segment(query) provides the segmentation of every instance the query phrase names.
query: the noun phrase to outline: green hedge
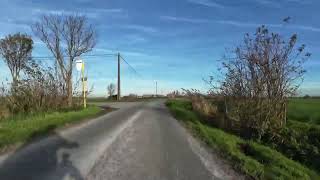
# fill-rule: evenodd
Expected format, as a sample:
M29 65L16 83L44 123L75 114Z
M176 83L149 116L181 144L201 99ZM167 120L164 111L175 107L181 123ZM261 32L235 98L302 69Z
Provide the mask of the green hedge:
M287 127L283 129L280 133L278 137L274 137L270 141L268 137L263 140L266 144L276 149L284 154L288 157L292 159L300 162L311 168L316 170L316 171L320 172L320 126L301 122L295 121L288 121Z

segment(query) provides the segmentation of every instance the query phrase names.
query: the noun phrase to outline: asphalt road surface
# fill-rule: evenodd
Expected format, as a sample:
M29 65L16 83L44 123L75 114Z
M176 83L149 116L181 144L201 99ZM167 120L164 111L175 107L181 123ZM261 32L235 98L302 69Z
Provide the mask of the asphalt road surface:
M62 179L69 180L130 180L184 180L188 179L193 180L220 179L242 179L243 177L232 170L229 165L222 160L214 153L209 151L200 143L196 140L172 117L166 108L163 101L154 101L150 102L128 103L114 103L109 105L119 109L98 118L64 130L57 132L51 136L47 137L21 148L16 151L0 156L0 180L58 180Z

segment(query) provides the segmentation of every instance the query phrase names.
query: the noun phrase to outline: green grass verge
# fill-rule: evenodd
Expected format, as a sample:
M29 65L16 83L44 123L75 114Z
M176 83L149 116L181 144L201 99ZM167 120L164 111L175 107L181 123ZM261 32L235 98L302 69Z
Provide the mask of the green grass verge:
M17 116L9 119L5 119L0 121L0 149L5 147L9 145L13 145L19 143L25 143L31 140L36 137L50 133L53 130L59 127L65 126L67 124L80 121L89 118L97 116L98 114L102 112L102 109L96 106L89 106L88 108L75 111L61 112L43 113L35 114L23 117L22 115Z
M288 119L295 120L303 122L311 123L312 124L316 124L320 125L320 99L290 99L288 105Z
M211 147L219 152L233 164L236 169L255 179L320 179L319 175L315 172L294 161L287 158L280 153L268 147L252 141L247 141L216 128L210 127L202 123L200 118L192 109L191 102L185 101L172 100L167 102L167 105L174 116L179 120L185 123L187 127L191 129L194 134L205 142Z

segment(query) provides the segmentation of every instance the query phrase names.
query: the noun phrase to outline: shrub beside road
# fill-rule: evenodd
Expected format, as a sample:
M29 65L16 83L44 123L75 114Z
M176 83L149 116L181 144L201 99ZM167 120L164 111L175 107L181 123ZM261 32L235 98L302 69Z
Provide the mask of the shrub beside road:
M182 121L194 134L215 150L219 152L233 164L234 168L255 179L320 179L319 175L314 171L288 158L282 154L271 148L251 140L245 140L241 138L214 127L210 126L203 122L200 116L192 110L192 104L190 101L174 100L169 100L167 103L168 108L177 119Z

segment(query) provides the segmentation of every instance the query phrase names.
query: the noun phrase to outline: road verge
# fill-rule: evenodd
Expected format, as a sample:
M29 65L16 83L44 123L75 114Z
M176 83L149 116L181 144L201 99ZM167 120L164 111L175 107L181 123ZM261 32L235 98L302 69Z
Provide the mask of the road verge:
M4 153L8 151L16 148L23 144L30 142L37 138L47 135L57 129L76 124L83 121L99 116L109 111L96 106L90 106L85 109L63 112L39 113L37 114L24 116L20 116L10 119L0 121L0 153Z
M248 141L234 135L229 134L219 129L203 124L200 117L192 109L191 102L179 100L169 100L166 104L175 118L181 121L187 128L191 130L194 135L199 138L215 150L232 163L235 169L245 174L249 177L255 179L319 179L319 176L313 171L294 161L287 158L280 153L270 148L252 141Z

